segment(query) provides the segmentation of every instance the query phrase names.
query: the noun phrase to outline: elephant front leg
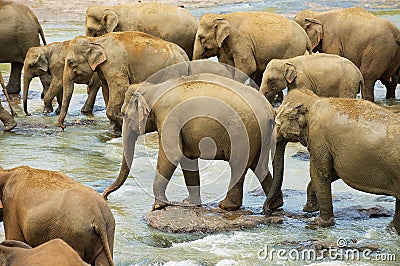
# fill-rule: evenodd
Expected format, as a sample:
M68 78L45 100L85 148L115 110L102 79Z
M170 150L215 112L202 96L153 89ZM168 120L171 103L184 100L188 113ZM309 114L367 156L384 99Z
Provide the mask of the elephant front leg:
M315 192L317 197L317 202L319 203L320 215L317 220L317 224L322 227L326 227L335 225L333 210L332 200L331 185L331 177L333 169L331 156L326 154L319 154L310 157L310 174L312 183L312 187L315 188Z
M244 179L248 169L245 169L243 173L241 173L235 169L231 169L231 177L227 194L225 198L219 203L219 207L224 210L231 211L238 210L242 205L243 195L243 191Z
M314 188L313 190L312 182L309 182L308 186L307 187L307 201L303 208L303 211L306 212L317 212L319 209L317 197Z
M190 205L200 206L201 204L200 187L200 179L198 165L198 159L191 160L187 158L184 158L180 163L181 165L185 181L186 186L188 190L189 195L185 200L184 198L183 202Z
M400 234L400 199L396 198L396 204L394 217L393 222L395 228L398 234Z
M152 209L153 211L155 210L162 209L169 205L169 203L165 193L168 184L178 164L179 160L172 162L168 158L165 153L161 143L160 144L157 165L156 169L156 173L153 185L153 191L155 199Z
M265 200L263 207L264 210L272 210L277 209L283 206L283 195L281 190L278 191L269 201ZM265 194L266 195L268 195L271 189L273 181L272 176L270 172L268 172L266 176L261 178L256 174L258 179Z
M21 74L23 66L23 63L16 62L12 62L11 65L11 71L9 81L6 87L8 93L11 94L19 94L21 90Z

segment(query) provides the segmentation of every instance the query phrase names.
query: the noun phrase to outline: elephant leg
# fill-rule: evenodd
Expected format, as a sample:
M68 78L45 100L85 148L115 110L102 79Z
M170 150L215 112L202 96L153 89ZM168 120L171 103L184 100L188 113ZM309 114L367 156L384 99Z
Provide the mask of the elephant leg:
M152 210L162 209L169 205L168 200L165 193L168 184L176 168L178 163L181 160L178 160L171 162L165 153L161 141L160 143L156 172L155 178L153 184L153 190L155 201L153 205Z
M90 114L93 112L93 108L96 100L97 94L100 88L100 86L94 86L91 84L90 83L87 87L87 92L88 96L86 101L84 105L81 110L82 113L86 114Z
M396 198L396 203L395 212L394 216L393 221L394 226L398 234L400 234L400 199Z
M59 115L61 110L62 104L63 93L61 89L58 94L57 93L56 98L58 105L57 109L55 111L56 114Z
M52 81L52 77L51 75L46 73L46 74L39 77L41 81L43 88L43 90L41 94L41 98L44 99L45 96L50 87Z
M19 94L21 90L21 74L23 67L23 63L17 62L12 62L11 65L11 72L10 76L9 81L6 87L9 94Z
M58 96L57 97L57 101L59 104L59 106L62 104L62 88L63 90L62 83L62 79L56 78L58 77L53 77L53 79L51 83L49 88L44 96L43 100L44 102L44 106L43 113L49 113L53 112L53 105L52 107L54 97ZM61 104L59 103L61 99ZM59 101L59 96L60 98L60 100Z
M395 75L391 78L393 79L390 81L386 79L381 79L381 81L386 88L386 99L391 99L395 98L395 93L398 81L398 77L399 76Z
M182 202L192 205L200 206L201 204L200 187L200 180L198 164L198 159L191 160L185 157L180 163L181 165L185 181L186 186L188 190L189 196Z
M316 194L311 181L310 181L307 187L307 201L303 209L304 212L314 212L319 211L319 208ZM331 183L339 179L339 177L335 175L333 175L332 178Z
M320 211L320 216L317 221L318 225L323 227L332 226L335 224L333 210L332 198L331 187L331 176L333 171L332 160L331 156L326 153L318 153L311 156L310 161L310 173L312 184L312 186L315 190Z
M242 206L243 192L244 179L248 169L246 168L244 172L243 173L239 173L235 168L231 166L231 177L227 194L225 198L219 203L219 207L224 210L230 211L237 210Z
M11 114L3 108L3 107L0 103L0 119L3 123L4 125L4 129L2 130L6 132L12 130L17 124Z

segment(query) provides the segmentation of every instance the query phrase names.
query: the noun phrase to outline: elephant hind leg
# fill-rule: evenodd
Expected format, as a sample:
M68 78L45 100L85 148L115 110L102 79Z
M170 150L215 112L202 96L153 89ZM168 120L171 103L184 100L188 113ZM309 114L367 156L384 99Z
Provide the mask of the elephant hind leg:
M23 67L23 63L17 62L12 62L11 65L11 70L10 77L8 83L6 87L8 93L11 94L19 94L21 90L21 75Z
M314 212L319 211L319 207L316 194L311 182L310 181L307 187L307 201L303 209L304 212ZM333 182L339 179L339 178L335 173L333 176L332 174L331 182Z
M200 180L198 164L198 159L191 160L185 157L180 162L182 169L185 181L185 183L189 193L189 195L183 202L188 204L190 205L194 205L198 206L201 205L200 188Z
M398 234L400 234L400 199L398 198L396 198L396 204L394 217L393 222L395 228Z
M219 203L219 207L224 210L230 211L237 210L242 206L243 194L243 188L245 176L247 172L248 168L244 169L245 170L241 173L235 168L231 166L231 177L227 194L225 198Z

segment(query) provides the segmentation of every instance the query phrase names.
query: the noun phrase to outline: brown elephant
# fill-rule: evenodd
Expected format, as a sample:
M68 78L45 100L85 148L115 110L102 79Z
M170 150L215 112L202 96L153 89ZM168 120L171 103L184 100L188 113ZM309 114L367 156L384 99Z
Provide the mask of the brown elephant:
M52 266L56 265L61 266L84 266L89 264L85 263L73 249L61 239L53 239L34 248L23 242L12 240L6 240L0 243L0 266L19 266L23 265L38 266Z
M305 29L311 41L313 49L320 52L334 54L347 58L355 64L360 70L364 78L365 84L362 94L363 99L374 101L374 85L377 80L381 80L387 89L386 98L394 98L397 81L393 79L393 75L399 70L400 64L400 30L392 23L387 20L377 17L361 7L352 7L354 8L339 9L323 12L316 12L308 10L304 10L297 13L295 20L298 23Z
M5 95L10 108L11 114L6 110L4 108L1 104L1 101L0 104L0 120L3 122L4 126L3 131L7 132L12 130L17 124L13 117L14 114L15 116L15 112L11 106L8 95L1 72L0 73L0 85L3 89L3 91Z
M310 173L312 185L315 191L321 215L317 221L320 226L331 226L335 224L333 212L331 188L331 182L339 178L353 188L366 192L381 195L390 195L396 197L396 207L393 221L395 229L400 233L400 166L397 160L400 156L400 116L368 101L360 99L328 98L319 97L309 90L290 90L286 96L276 115L276 124L277 140L276 151L273 163L274 171L274 182L266 201L265 209L267 212L269 198L273 199L282 186L285 147L288 142L299 142L310 151Z
M109 119L116 130L120 130L122 126L122 120L121 109L124 99L124 95L129 85L143 81L156 72L168 66L189 60L185 52L177 45L147 34L140 32L112 32L100 37L77 37L70 42L66 57L63 78L63 86L64 90L62 106L59 119L59 123L60 127L65 128L64 121L72 95L74 82L81 83L88 82L96 71L103 84L107 84L109 89L109 101L106 110L106 114Z
M264 12L234 12L234 13L222 15L212 14L203 15L200 19L200 25L196 34L193 57L194 60L208 57L217 56L220 62L230 65L238 69L254 80L257 85L260 86L263 73L269 61L273 59L281 59L290 58L295 56L302 55L307 51L311 52L311 46L310 41L303 29L296 23L280 15Z
M274 59L269 62L264 73L260 90L267 98L271 103L276 95L287 87L288 90L300 88L309 89L319 96L328 97L355 98L358 92L364 88L364 79L359 69L348 59L336 55L328 54L319 53L315 54L299 56L287 59Z
M19 94L21 90L21 74L26 53L30 47L40 46L39 34L43 43L46 44L45 37L41 26L33 11L26 5L16 1L0 0L0 16L1 20L0 25L0 63L11 63L11 72L9 81L7 85L7 91L11 94ZM50 78L44 75L41 79L44 93L47 91L50 83Z
M56 42L43 46L30 48L26 55L24 63L24 74L23 97L23 103L25 114L29 115L27 108L27 101L30 82L35 77L50 74L51 76L51 81L50 86L43 99L44 101L44 106L43 113L49 113L53 112L52 100L57 96L58 107L55 113L59 113L62 105L63 85L63 73L65 62L65 57L70 41L65 41L63 42ZM97 93L101 85L100 81L96 74L94 74L89 83L88 88L88 97L81 111L84 113L91 113L96 99ZM108 99L105 98L106 105Z
M189 192L188 203L197 205L201 203L198 159L219 160L224 160L229 162L231 169L231 176L227 195L219 204L220 208L227 210L238 210L242 204L244 179L248 169L252 170L258 178L265 193L268 193L272 180L268 168L269 154L274 121L274 111L270 103L256 90L232 79L207 73L171 79L159 84L144 83L131 85L127 92L123 108L124 118L122 135L123 139L123 154L121 170L117 179L103 192L103 196L106 200L108 195L122 186L128 175L133 159L136 139L141 134L157 131L159 136L159 151L155 177L153 185L153 191L155 199L153 210L163 208L169 204L165 192L170 179L178 164L182 167L184 178ZM282 206L282 197L278 194L271 206L275 208Z
M3 222L6 240L16 240L24 242L34 247L56 238L62 239L75 250L84 261L93 265L114 265L112 257L115 225L114 217L106 203L97 192L91 188L84 186L63 174L58 172L35 169L25 166L0 171L0 186L1 190L0 199L3 206Z
M111 32L126 31L140 31L179 45L187 54L190 59L192 56L195 36L198 28L198 21L189 11L183 8L154 2L148 3L130 3L113 6L90 6L86 12L86 35L92 37L97 37Z

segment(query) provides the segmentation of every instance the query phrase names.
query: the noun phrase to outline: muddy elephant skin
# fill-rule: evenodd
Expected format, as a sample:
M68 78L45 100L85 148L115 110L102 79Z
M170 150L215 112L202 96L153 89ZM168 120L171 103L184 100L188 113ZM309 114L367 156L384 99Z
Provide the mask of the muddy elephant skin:
M395 229L400 233L400 166L397 160L400 156L400 116L368 101L359 99L329 98L322 98L317 96L309 90L293 90L288 93L278 111L276 118L277 144L273 165L274 169L274 182L270 197L279 192L283 177L283 159L286 143L291 142L299 142L310 151L310 173L312 186L315 190L320 210L319 225L324 226L335 225L332 204L331 182L339 178L351 187L358 190L379 195L388 195L396 197L396 207L393 221Z
M93 265L114 265L112 258L115 224L114 218L108 206L98 193L91 188L84 186L63 174L58 172L35 169L25 166L0 171L0 200L3 205L3 222L6 240L16 240L24 242L33 247L40 245L52 239L59 238L63 240L75 250L84 261Z

